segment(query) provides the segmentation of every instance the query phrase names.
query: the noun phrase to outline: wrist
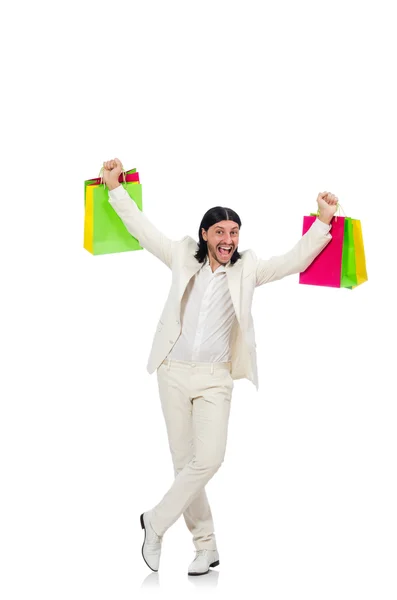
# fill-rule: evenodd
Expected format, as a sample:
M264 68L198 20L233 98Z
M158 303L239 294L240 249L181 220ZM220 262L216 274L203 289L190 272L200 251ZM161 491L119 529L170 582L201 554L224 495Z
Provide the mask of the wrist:
M332 219L332 216L327 216L323 215L320 211L317 218L324 223L328 225L329 225Z
M109 190L113 190L120 186L120 184L117 180L117 182L109 182L108 181L107 186Z

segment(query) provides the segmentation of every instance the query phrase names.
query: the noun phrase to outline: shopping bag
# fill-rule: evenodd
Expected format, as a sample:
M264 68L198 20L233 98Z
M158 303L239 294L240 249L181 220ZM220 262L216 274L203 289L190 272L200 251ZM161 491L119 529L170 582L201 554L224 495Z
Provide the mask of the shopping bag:
M344 218L339 216L336 220L334 216L332 223L332 227L331 232L332 238L327 245L314 260L305 271L299 274L299 283L303 284L334 287L340 287L342 264L342 258L344 234ZM306 233L315 221L317 216L313 214L309 216L304 216L303 223L302 236Z
M361 223L360 220L352 219L354 240L355 247L356 269L357 285L361 284L368 280L365 255Z
M124 224L109 202L109 191L106 185L102 183L93 183L93 180L87 180L85 187L84 245L85 249L94 255L98 255L138 250L143 249L138 240L128 232ZM135 181L127 181L124 183L122 174L121 185L126 189L131 198L136 204L139 209L142 210L142 184ZM128 171L125 177L127 180Z
M87 193L86 189L85 196L85 207L84 230L84 248L90 252L90 253L94 254L93 247L93 194L94 186L90 186Z
M345 217L344 241L342 261L341 287L345 287L349 289L353 289L368 280L367 275L361 224L359 220Z
M352 219L346 217L344 220L344 235L342 257L342 265L340 287L343 287L351 289L357 285L355 248Z

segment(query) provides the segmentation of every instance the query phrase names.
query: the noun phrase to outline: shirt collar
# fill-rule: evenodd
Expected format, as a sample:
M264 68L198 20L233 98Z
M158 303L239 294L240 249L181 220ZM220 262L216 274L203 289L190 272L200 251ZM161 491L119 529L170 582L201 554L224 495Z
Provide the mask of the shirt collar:
M229 267L231 263L230 259L227 264L226 262L226 265L220 265L213 273L214 274L220 272L224 272L226 271L226 267ZM208 256L207 255L203 264L203 268L208 270L212 273L212 272L208 258Z

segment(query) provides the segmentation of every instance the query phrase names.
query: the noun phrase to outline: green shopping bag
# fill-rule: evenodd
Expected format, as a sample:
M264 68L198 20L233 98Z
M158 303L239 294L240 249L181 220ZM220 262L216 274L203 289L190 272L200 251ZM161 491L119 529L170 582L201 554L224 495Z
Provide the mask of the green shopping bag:
M109 202L108 195L109 191L106 185L102 184L95 184L93 185L85 184L85 210L84 233L84 248L94 255L99 255L138 250L143 249L138 240L128 232L124 224ZM142 212L142 184L135 182L129 182L125 183L121 183L137 206Z
M356 256L352 219L348 217L345 217L344 224L344 237L342 255L342 261L341 280L340 287L352 289L357 286Z

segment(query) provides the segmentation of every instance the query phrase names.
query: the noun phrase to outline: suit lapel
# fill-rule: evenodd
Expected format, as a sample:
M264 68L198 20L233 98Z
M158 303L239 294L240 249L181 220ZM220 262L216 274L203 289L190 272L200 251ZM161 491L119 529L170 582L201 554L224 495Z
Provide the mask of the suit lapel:
M226 268L226 272L228 280L228 284L232 300L238 321L240 322L240 315L241 317L240 308L241 286L241 279L243 262L240 258L233 266L229 264Z

